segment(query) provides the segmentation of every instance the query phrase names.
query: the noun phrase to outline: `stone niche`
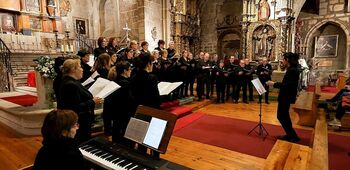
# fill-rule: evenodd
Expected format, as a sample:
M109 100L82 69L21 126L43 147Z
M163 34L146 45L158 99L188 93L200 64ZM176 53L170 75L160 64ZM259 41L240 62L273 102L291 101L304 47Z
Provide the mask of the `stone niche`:
M266 22L262 21L260 21L251 23L248 28L247 39L247 57L251 59L252 60L257 60L261 58L262 54L269 58L271 62L272 61L276 61L277 62L281 59L279 58L282 54L281 50L281 24L279 20L270 20Z
M314 63L317 63L318 69L321 70L342 70L346 69L346 62L343 61L347 61L346 55L347 47L346 45L347 41L346 35L343 29L336 24L331 22L328 22L323 25L316 30L311 37L311 42L310 47L308 51L308 56L314 60ZM317 43L315 41L320 42L320 38L324 37L326 38L325 42L329 39L333 41L336 40L333 43L329 42L331 44L324 43L324 45L319 47L319 49L328 48L334 48L335 54L333 54L333 53L328 56L320 56L318 52L316 50Z

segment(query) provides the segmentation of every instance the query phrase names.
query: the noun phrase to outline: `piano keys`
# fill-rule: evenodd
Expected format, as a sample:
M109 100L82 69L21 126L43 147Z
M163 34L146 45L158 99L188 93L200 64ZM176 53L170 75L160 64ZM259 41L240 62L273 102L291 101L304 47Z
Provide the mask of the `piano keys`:
M135 150L121 145L110 142L102 138L94 138L80 145L79 149L83 155L85 159L97 165L106 169L125 170L148 170L155 169L166 170L175 169L182 170L186 170L191 169L180 165L179 165L163 159L155 159L150 156L145 154L139 153Z

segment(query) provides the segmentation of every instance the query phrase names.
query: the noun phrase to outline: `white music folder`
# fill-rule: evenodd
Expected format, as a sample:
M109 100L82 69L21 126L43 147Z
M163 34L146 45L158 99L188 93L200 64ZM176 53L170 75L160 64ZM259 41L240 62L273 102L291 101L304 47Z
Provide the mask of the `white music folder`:
M158 84L158 88L160 95L168 95L170 93L183 83L184 82L172 82L174 83L168 82L159 82Z
M95 79L99 74L96 70L91 76L82 83L83 86L85 86L95 81Z
M265 93L266 91L266 90L259 79L257 78L255 79L254 79L251 81L254 86L256 89L259 95L261 95Z
M89 89L89 90L95 98L96 97L104 98L106 97L121 87L116 83L113 81L108 80L100 77L95 82Z

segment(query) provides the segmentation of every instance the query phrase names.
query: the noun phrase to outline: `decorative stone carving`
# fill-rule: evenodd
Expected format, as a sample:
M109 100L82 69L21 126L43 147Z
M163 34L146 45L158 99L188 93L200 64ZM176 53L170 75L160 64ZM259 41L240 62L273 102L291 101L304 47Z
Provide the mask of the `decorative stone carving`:
M267 1L265 0L260 0L259 5L259 21L265 21L269 19L270 15L270 7Z
M156 27L153 27L151 31L151 33L153 41L155 41L157 38L157 32Z
M60 0L60 11L61 17L65 17L67 16L70 11L71 13L71 5L69 0Z
M265 26L261 26L256 29L253 34L253 51L254 59L257 59L262 56L266 56L268 59L272 60L276 59L274 57L274 52L275 44L274 46L276 35L275 31L271 26L267 25L263 25Z

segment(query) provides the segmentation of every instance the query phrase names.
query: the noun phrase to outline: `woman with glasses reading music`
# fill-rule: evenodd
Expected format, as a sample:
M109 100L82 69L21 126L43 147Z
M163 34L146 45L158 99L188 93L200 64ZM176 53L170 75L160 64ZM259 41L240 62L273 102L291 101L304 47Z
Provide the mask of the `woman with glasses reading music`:
M42 146L38 152L35 161L33 170L45 170L49 169L53 170L72 169L77 169L81 170L88 169L87 163L85 161L82 154L79 150L77 142L74 138L79 127L77 114L71 110L53 110L45 117L41 131L43 138Z

